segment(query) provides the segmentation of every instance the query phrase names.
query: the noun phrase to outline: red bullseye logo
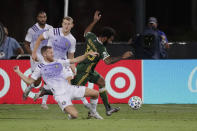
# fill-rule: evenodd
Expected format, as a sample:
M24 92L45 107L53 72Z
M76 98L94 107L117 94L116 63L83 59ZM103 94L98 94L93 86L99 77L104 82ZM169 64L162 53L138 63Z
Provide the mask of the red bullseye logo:
M116 74L112 76L111 81L111 83L110 81L112 88L113 86L114 91L119 92L117 93L121 93L127 90L128 90L129 86L130 86L130 82L129 78L126 74L122 73L116 73Z
M0 74L0 92L4 87L4 79Z
M39 91L39 89L43 84L41 81L40 85L32 89L29 94L28 97L34 98L36 92L37 94ZM24 92L28 85L22 80L21 81L21 85L23 92ZM25 77L26 76L30 76L31 74L32 73L30 68L24 72Z
M8 75L4 70L0 68L0 80L4 82L1 82L0 87L1 85L0 92L0 97L2 97L6 95L10 87L10 80Z
M105 77L107 91L108 91L110 95L116 98L122 99L127 97L131 95L133 92L136 86L136 80L134 74L128 68L124 67L117 67L113 68L107 73L106 78Z

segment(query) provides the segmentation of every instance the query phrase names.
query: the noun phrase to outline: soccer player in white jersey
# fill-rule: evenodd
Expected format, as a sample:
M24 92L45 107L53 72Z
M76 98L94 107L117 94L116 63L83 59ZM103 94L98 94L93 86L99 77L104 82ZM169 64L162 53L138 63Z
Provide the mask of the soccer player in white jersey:
M39 11L36 18L37 19L37 23L33 25L33 26L29 28L25 38L25 40L24 44L26 49L29 54L32 54L33 49L35 45L35 43L38 37L44 32L52 28L54 28L50 25L46 24L47 18L47 16L45 12L43 11ZM39 50L36 52L37 56L37 61L32 60L32 58L30 58L31 68L32 72L34 71L36 66L41 62L42 62L43 58L40 52L40 50L43 46L47 45L47 40L43 41L42 40L42 44L39 46ZM41 81L41 78L40 78L34 83L27 87L23 94L23 99L26 100L31 89L39 85ZM46 104L48 96L49 95L44 95L43 98L41 106L44 109L48 109L48 106Z
M64 17L62 21L62 27L60 28L56 28L50 29L39 36L36 42L34 49L32 53L32 57L35 61L38 57L36 53L39 49L38 47L43 43L40 43L44 40L48 40L48 46L52 46L52 47L54 51L54 58L57 59L70 59L74 58L74 54L76 47L76 40L72 34L70 32L74 25L73 23L73 19L71 17L67 16L68 17ZM70 67L66 67L68 71L69 70L70 70L68 74L67 80L70 82L70 81L73 77L75 73L75 65L73 64L72 63ZM68 54L68 58L67 56Z
M52 47L48 46L44 46L43 48L42 46L41 52L44 58L44 62L38 65L35 70L30 77L25 76L19 69L18 65L14 67L14 71L19 75L22 80L28 84L32 84L34 82L39 78L42 76L42 77L47 84L51 91L53 92L54 98L62 110L66 112L70 115L70 118L76 118L78 117L78 113L74 106L72 104L72 99L84 97L91 97L90 104L91 102L91 111L95 116L95 118L100 119L104 119L96 112L96 108L98 100L98 95L99 95L98 91L89 88L85 88L85 86L78 86L70 85L66 79L65 81L65 78L66 68L63 68L73 64L85 60L89 55L94 56L98 55L98 53L96 52L88 52L83 55L73 59L62 60L62 59L55 60L53 56L53 51Z

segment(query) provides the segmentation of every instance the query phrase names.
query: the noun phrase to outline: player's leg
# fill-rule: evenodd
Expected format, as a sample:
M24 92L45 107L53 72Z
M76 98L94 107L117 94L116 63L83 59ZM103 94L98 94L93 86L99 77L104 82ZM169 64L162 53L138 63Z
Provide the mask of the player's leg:
M97 106L98 100L99 92L93 89L87 88L86 87L85 94L84 96L87 97L91 97L90 100L91 110L92 111L88 112L88 117L90 117L88 118L93 117L97 119L103 119L103 117L99 115L99 113L97 111Z
M23 100L26 100L32 88L34 88L38 86L39 86L39 85L41 82L41 78L40 78L37 80L32 84L27 87L23 93Z
M66 107L65 106L64 111L68 113L69 114L68 118L69 116L69 119L76 119L78 117L78 113L75 107L73 106L75 105L70 105Z
M71 93L65 92L64 94L55 96L54 94L54 99L55 99L59 106L62 110L64 113L68 113L69 120L70 119L74 119L78 117L78 113L76 109L72 103L71 98ZM73 89L69 89L70 91L68 92L72 92L72 90Z
M47 111L48 108L47 103L48 95L44 95L42 98L42 102L41 107L42 109L46 109ZM47 90L50 90L47 86L45 83L43 88Z
M41 80L41 78L39 78L39 79L27 87L23 93L23 100L26 100L32 88L34 88L40 84ZM30 58L31 71L33 72L39 63L40 62L37 62L33 61L31 57Z
M98 97L99 95L98 91L97 91L93 89L87 88L84 86L69 85L71 86L68 88L72 90L71 99L76 99L84 97L90 97L90 103L91 107L90 110L90 114L89 114L90 116L95 118L98 119L103 119L99 114L96 109L98 101Z
M106 111L106 115L110 116L111 114L120 110L120 107L112 108L109 103L108 98L107 91L105 87L105 81L95 70L95 72L91 74L91 77L90 82L94 83L98 85L99 85L99 93L105 107Z
M86 86L84 85L88 82L89 78L88 75L90 74L83 72L85 73L79 73L81 74L77 73L78 74L74 77L75 78L71 80L71 84L74 85ZM84 96L83 98L80 98L83 103L85 107L85 108L90 109L91 108L90 105L91 107L90 102L89 104L87 100Z

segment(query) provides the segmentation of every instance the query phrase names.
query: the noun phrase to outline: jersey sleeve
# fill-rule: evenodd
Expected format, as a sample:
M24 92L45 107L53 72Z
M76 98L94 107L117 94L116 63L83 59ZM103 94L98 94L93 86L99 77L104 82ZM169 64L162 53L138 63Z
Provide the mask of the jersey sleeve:
M30 42L32 41L33 34L33 30L30 28L29 28L27 33L25 37L25 41Z
M91 32L86 32L88 33L84 34L84 36L86 40L91 39L92 40L96 40L96 38L97 38L95 34Z
M43 33L44 40L45 39L49 39L53 34L53 28L52 28L48 30Z
M110 56L106 49L105 47L101 52L103 53L100 54L102 59L104 60L108 57Z
M68 51L70 53L74 53L76 49L76 39L72 39L71 44L71 46Z
M36 80L41 77L41 67L38 65L35 69L31 76L32 79Z
M62 60L64 59L59 59L56 61L60 63L65 67L70 66L70 59Z

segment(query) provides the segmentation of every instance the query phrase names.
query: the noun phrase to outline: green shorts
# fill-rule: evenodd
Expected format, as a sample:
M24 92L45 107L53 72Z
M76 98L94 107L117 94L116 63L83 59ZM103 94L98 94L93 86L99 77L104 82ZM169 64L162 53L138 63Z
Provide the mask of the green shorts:
M94 72L86 73L88 72L81 73L76 75L72 81L71 80L72 85L80 85L84 86L88 81L92 83L97 83L98 79L101 78L100 74L98 74L95 70Z

